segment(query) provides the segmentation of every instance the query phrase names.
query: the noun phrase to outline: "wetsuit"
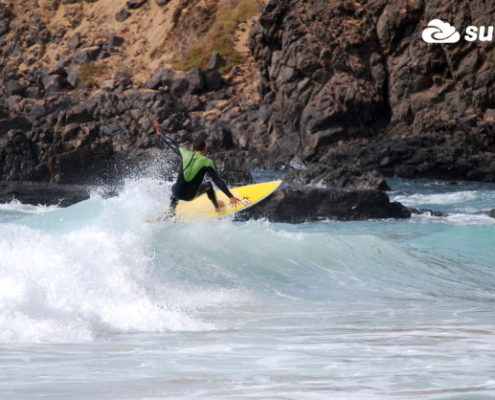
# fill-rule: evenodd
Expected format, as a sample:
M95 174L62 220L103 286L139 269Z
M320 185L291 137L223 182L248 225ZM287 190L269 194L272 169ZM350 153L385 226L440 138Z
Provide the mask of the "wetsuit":
M203 180L206 173L212 178L217 187L225 193L229 198L233 197L226 184L219 176L216 170L216 167L213 161L199 152L194 152L178 146L176 142L162 134L158 135L175 153L181 157L181 165L178 172L178 180L172 187L172 194L170 208L174 212L179 200L190 201L206 192L207 196L217 208L218 204L212 183L208 181L203 183Z

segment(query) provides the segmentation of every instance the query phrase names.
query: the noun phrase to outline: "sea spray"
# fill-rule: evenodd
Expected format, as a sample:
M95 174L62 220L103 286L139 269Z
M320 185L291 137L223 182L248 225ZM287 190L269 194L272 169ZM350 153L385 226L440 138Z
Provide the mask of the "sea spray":
M150 247L144 218L148 210L143 203L137 205L132 183L120 196L106 200L96 197L65 209L59 209L18 220L18 224L10 223L3 224L0 229L0 268L2 272L0 280L0 340L4 342L69 341L91 340L102 333L166 331L208 329L209 325L181 313L180 304L170 304L156 297L156 293L165 292L166 282L156 282L153 275L153 251ZM143 190L150 185L142 184Z

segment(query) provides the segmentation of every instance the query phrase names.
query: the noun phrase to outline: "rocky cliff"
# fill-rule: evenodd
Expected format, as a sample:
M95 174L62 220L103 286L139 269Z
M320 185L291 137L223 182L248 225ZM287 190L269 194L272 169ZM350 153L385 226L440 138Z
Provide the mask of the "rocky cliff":
M248 36L253 59L224 72L222 58L211 58L211 65L181 73L170 69L187 51L188 47L207 32L221 2L204 0L138 1L117 2L106 0L33 0L26 2L0 0L0 81L0 180L24 180L69 183L109 182L131 173L160 169L163 158L153 134L152 121L157 118L176 140L186 145L198 134L210 140L226 170L233 171L232 181L249 179L247 168L277 168L294 171L286 178L293 182L349 187L387 188L381 175L414 178L462 179L495 181L493 121L495 116L494 85L494 47L491 41L461 41L454 44L425 44L420 35L431 19L441 18L461 29L469 25L490 26L495 5L484 2L398 0L322 1L273 0L259 3L260 16L246 21L242 28Z
M388 176L495 181L495 163L492 156L495 149L494 123L495 53L493 41L462 41L452 44L427 44L421 38L421 34L431 20L438 18L449 22L461 31L470 25L493 26L495 3L479 1L425 1L417 0L389 1L385 0L339 1L312 0L308 1L272 0L266 6L250 37L250 47L259 65L259 90L263 98L261 107L267 116L267 129L259 134L255 142L264 142L272 158L267 164L288 165L296 155L307 164L318 164L317 172L312 166L309 179L325 179L325 171L344 166L358 167L363 171L377 170Z

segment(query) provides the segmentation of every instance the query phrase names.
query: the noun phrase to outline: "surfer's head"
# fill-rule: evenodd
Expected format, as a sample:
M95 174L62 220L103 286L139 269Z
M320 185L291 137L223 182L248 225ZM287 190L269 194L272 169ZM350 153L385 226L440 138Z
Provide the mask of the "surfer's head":
M205 154L206 152L206 145L205 141L199 138L196 138L193 142L192 150L195 151Z

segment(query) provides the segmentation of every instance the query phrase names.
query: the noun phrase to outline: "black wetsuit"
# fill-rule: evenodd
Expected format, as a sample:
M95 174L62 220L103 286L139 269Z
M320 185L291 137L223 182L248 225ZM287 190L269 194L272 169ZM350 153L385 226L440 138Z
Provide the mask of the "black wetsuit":
M213 186L209 181L203 182L206 172L212 178L217 187L225 193L229 198L233 197L226 184L219 176L216 170L216 167L213 161L199 152L193 152L179 146L176 142L162 134L158 135L175 153L181 157L181 165L178 172L178 180L172 187L172 195L170 207L174 212L179 200L190 201L206 192L215 207L219 207Z

